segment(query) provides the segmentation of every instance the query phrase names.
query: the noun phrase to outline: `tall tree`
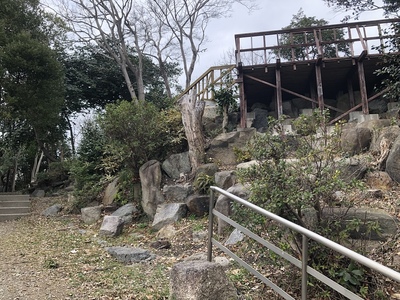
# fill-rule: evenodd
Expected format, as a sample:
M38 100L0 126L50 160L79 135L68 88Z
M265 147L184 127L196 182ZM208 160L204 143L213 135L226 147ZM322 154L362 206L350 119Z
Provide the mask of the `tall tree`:
M79 41L89 45L96 44L104 50L118 65L123 75L132 100L136 102L145 100L145 90L143 80L143 46L139 38L136 23L129 20L129 16L134 12L134 2L131 0L124 0L120 1L112 0L59 0L63 5L64 11L61 12L75 34L79 37ZM129 56L130 48L136 52L138 60L132 61ZM137 85L137 90L133 85L133 80L129 73L129 69L134 74Z
M349 47L346 43L330 44L323 44L322 49L317 47L317 39L321 39L323 42L336 41L344 38L344 34L343 30L335 29L330 29L314 33L313 31L288 33L282 34L280 38L280 45L290 45L290 47L282 48L279 52L279 56L288 60L303 60L316 59L319 54L323 55L325 58L334 57L340 53L349 54ZM315 17L307 17L302 9L300 9L297 14L293 15L292 19L289 25L281 29L311 28L309 27L329 25L327 21L323 19L318 19Z
M388 16L395 15L399 15L400 4L400 0L384 0L380 1L368 0L324 0L327 5L334 8L348 12L351 12L351 15L346 16L345 20L352 18L358 18L360 14L366 11L383 10L384 14Z
M179 53L185 76L185 85L186 89L190 85L195 65L200 53L205 50L204 45L207 40L206 31L208 25L211 20L228 16L232 9L233 5L238 3L244 5L250 10L254 8L254 0L162 0L156 1L148 0L147 5L157 20L161 22L173 36L179 48Z
M56 152L55 148L64 133L60 126L60 113L63 102L63 74L61 66L57 59L57 54L51 47L47 15L41 8L38 0L18 0L12 1L0 0L0 112L3 117L2 121L1 144L10 147L17 147L11 149L16 157L31 145L32 135L37 145L49 160L56 160ZM17 132L17 128L23 128L28 133L22 136ZM14 164L13 172L17 173L17 166ZM19 139L18 143L14 142ZM26 139L22 139L25 135Z

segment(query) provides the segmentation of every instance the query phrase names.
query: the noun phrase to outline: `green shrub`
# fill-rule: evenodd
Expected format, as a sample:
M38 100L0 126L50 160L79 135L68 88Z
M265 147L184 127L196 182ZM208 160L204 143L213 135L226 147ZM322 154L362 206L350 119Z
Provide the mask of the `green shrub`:
M338 124L333 133L328 133L326 126L328 118L327 113L315 112L311 117L303 116L296 121L296 128L302 133L291 137L284 134L281 120L270 120L270 131L262 135L256 136L249 146L248 150L252 157L259 162L248 169L240 170L237 175L242 183L249 183L251 192L250 202L302 226L314 231L337 242L347 241L351 228L344 228L340 219L345 216L338 216L329 220L323 212L325 208L332 205L332 196L335 191L341 191L345 192L355 188L362 188L362 182L355 180L348 182L343 179L340 172L343 162L340 158L341 154L339 145L341 128ZM310 263L314 268L339 281L344 280L345 286L361 295L367 287L365 282L359 280L359 274L366 271L362 267L350 268L349 261L324 247L310 241L309 253L311 258ZM265 220L265 218L242 209L234 209L236 217L252 230L261 235L268 233L268 237L280 246L285 244L291 247L283 247L296 256L301 256L301 236L293 232L288 231ZM320 282L309 281L315 285L312 289L317 298L323 296L319 294ZM342 202L340 205L350 207L351 203ZM349 273L339 273L347 268Z
M197 177L194 182L194 190L200 194L208 194L210 187L211 186L215 184L214 177L206 174L204 173L200 173Z

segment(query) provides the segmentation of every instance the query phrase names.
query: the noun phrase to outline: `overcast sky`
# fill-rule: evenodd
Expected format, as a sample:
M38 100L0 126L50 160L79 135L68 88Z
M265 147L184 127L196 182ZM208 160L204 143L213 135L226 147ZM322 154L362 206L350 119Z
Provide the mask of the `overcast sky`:
M201 54L196 66L192 79L194 81L209 68L227 63L224 59L224 53L230 52L234 51L234 35L240 33L257 32L261 31L278 30L288 25L295 14L302 8L307 17L315 17L319 19L325 19L330 24L338 24L346 14L345 12L336 12L331 8L327 6L323 0L258 0L259 10L249 13L243 6L235 5L234 10L231 17L222 19L214 20L210 23L207 32L208 42L205 46L208 50ZM362 14L359 20L374 20L383 18L382 11L376 11ZM379 0L375 3L381 3Z

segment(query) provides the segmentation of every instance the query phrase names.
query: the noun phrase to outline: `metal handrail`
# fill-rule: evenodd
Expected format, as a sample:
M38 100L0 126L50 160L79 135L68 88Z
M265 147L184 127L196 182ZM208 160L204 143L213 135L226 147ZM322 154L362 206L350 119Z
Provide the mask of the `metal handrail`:
M400 273L349 249L305 228L300 226L255 205L216 186L210 186L211 192L209 214L208 253L208 261L212 261L212 245L216 246L230 256L247 270L265 283L280 295L286 299L295 299L288 294L241 259L223 245L213 238L213 223L214 215L238 229L242 232L301 269L302 275L301 300L307 300L307 280L308 274L316 278L329 286L349 299L361 300L362 298L332 280L318 271L308 265L308 239L311 239L351 259L382 274L383 275L400 283ZM302 257L301 261L280 249L229 218L214 209L215 201L215 191L242 205L297 232L302 235Z

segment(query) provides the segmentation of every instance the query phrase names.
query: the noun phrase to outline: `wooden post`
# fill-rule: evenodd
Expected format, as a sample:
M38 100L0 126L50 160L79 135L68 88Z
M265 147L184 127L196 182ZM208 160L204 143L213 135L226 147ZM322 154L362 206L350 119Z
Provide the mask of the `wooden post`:
M281 80L281 76L280 67L281 67L280 63L280 59L277 59L276 64L276 104L277 114L278 120L283 114L282 95Z
M315 67L316 77L316 84L317 90L318 104L321 111L325 110L324 109L323 87L322 82L321 68L322 62L322 58L323 57L319 56L316 63Z
M350 102L350 106L352 109L355 105L354 91L353 89L352 80L349 76L347 79L347 88Z
M247 126L247 105L245 97L243 75L242 64L243 63L239 62L238 67L238 79L236 79L236 84L237 82L239 86L239 90L240 110L240 127L242 128L246 128Z
M363 114L369 114L368 100L366 84L365 77L363 62L363 61L367 54L367 51L363 51L359 57L357 62L360 91L361 96L362 110Z

